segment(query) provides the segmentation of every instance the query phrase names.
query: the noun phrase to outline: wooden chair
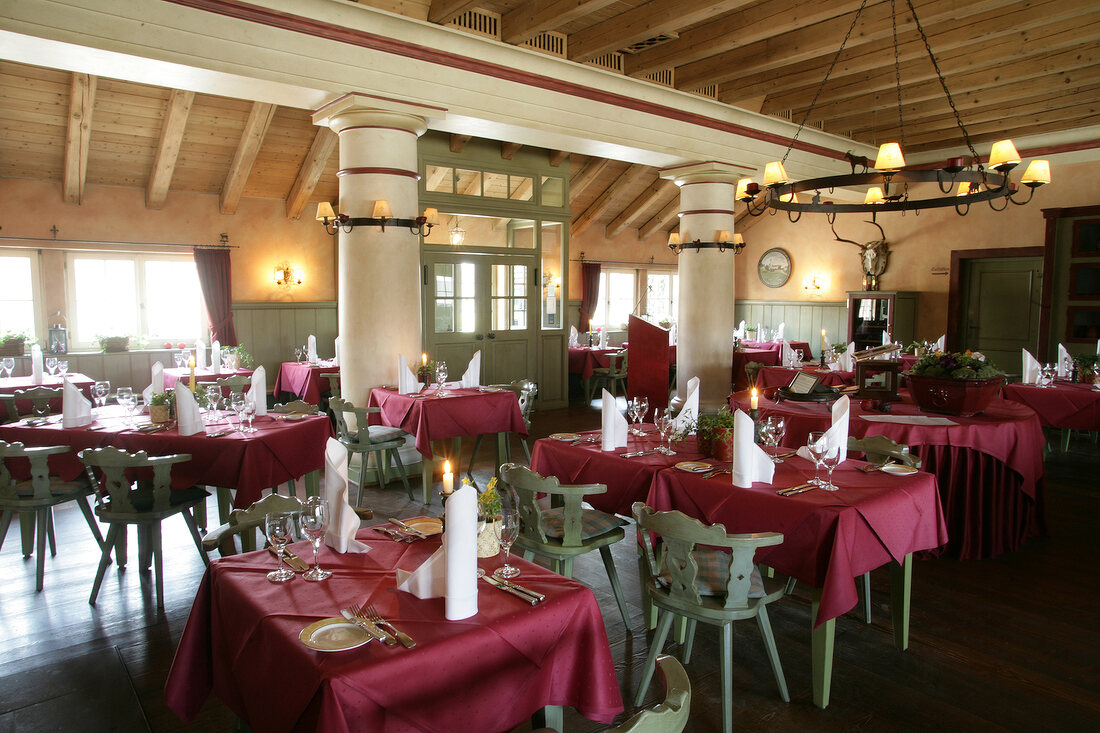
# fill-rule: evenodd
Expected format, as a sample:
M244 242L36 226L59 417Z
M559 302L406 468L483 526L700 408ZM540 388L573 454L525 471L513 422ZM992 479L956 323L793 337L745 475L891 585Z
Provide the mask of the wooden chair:
M628 360L628 350L624 350L608 355L609 361L609 367L598 367L593 370L593 375L589 383L588 400L590 403L598 387L606 386L613 397L617 395L616 385L621 386L624 396L626 391Z
M763 585L763 578L752 562L757 548L782 544L784 535L775 532L729 535L721 524L707 525L678 511L658 512L641 502L632 505L641 545L644 586L649 599L659 610L659 621L634 703L640 706L652 677L656 659L667 638L674 615L688 619L688 637L683 652L683 663L689 663L696 622L718 626L721 632L720 653L721 658L723 733L732 732L732 621L756 617L782 700L789 702L789 695L767 612L767 604L785 594L781 586L769 592Z
M309 403L299 399L290 402L277 404L273 405L271 412L277 414L289 414L312 415L318 414L318 406Z
M534 381L526 379L518 379L508 384L489 385L491 386L511 390L517 395L520 411L527 429L530 432L534 399L537 395L537 385ZM473 480L473 470L484 435L480 434L476 436L467 472L467 476ZM529 465L531 458L530 447L526 438L520 438ZM510 448L504 460L510 461Z
M244 389L252 384L252 377L243 375L235 375L216 379L215 382L222 390L223 394L227 388L231 395L237 393L243 393Z
M409 434L397 428L368 424L367 414L381 412L379 407L356 407L350 402L337 397L329 401L336 421L338 439L349 451L349 465L356 452L361 456L360 472L356 483L358 487L356 506L360 504L367 465L367 456L372 454L376 456L378 483L384 489L387 481L386 470L391 460L397 467L410 501L414 501L412 491L400 452ZM356 428L350 428L346 417L350 414L354 416Z
M340 374L338 373L328 373L320 375L327 380L329 384L328 397L329 400L341 397L340 382Z
M20 401L30 401L32 405L32 415L41 416L50 414L50 401L62 400L62 388L56 388L36 386L23 390L17 390L12 394L3 396L10 420L15 421L20 419L16 404Z
M222 557L238 553L237 540L240 544L239 552L251 552L259 547L258 538L264 531L265 518L268 514L282 512L301 512L302 502L294 496L286 497L276 494L269 494L245 509L235 509L231 512L228 522L208 532L202 539L202 548L208 553L217 549ZM356 514L362 519L372 519L373 511L365 508L355 508Z
M584 496L605 493L608 488L603 484L561 485L556 477L543 477L525 467L507 463L500 467L502 481L516 491L522 528L515 545L523 551L526 560L537 554L549 557L553 563L553 570L572 579L574 557L599 549L617 603L625 625L630 628L629 616L615 567L610 546L623 539L625 535L620 518L595 509L581 507ZM539 500L540 495L547 495L549 502Z
M185 489L171 489L171 469L173 465L191 460L189 453L150 457L144 451L134 454L112 447L82 450L79 455L89 470L89 476L100 485L96 487L101 495L106 494L108 500L96 507L95 511L101 522L110 524L89 601L94 606L113 549L118 545L116 559L120 567L125 566L125 527L133 523L137 528L140 564L145 568L152 559L155 577L157 606L163 609L163 564L161 534L161 521L170 515L181 514L205 565L209 563L192 513L193 507L206 499L209 493L196 485ZM131 479L127 472L145 468L152 468L152 479ZM96 476L101 473L102 482Z
M0 441L0 508L2 515L0 522L0 548L4 541L14 514L18 512L24 540L24 556L29 555L31 536L37 523L36 591L43 590L45 543L49 539L51 555L56 555L56 545L53 533L52 510L54 506L71 501L76 503L84 516L97 542L102 548L104 540L94 519L87 498L92 492L92 485L84 475L74 481L64 481L49 475L48 456L70 452L70 446L50 446L26 448L23 444ZM8 462L12 459L29 459L31 478L24 480L14 480Z
M863 452L868 462L876 464L883 464L892 459L904 465L919 469L922 463L920 458L911 454L908 445L900 444L883 435L870 435L860 439L853 436L848 437L848 450Z

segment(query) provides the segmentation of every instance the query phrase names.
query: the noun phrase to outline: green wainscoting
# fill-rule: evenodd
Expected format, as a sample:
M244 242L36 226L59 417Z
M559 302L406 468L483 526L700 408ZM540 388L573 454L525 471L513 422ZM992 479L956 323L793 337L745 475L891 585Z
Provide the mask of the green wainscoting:
M776 329L780 323L786 323L784 334L788 341L807 341L815 358L820 358L822 328L826 330L829 344L847 341L847 301L835 302L778 301L736 300L734 305L735 323L745 320L747 327L761 323L765 328Z
M232 308L238 341L254 358L254 367L262 364L267 374L267 389L271 390L282 362L294 360L294 348L305 344L310 333L316 337L319 358L328 359L334 357L334 343L337 333L337 303L330 302L269 303L234 303Z

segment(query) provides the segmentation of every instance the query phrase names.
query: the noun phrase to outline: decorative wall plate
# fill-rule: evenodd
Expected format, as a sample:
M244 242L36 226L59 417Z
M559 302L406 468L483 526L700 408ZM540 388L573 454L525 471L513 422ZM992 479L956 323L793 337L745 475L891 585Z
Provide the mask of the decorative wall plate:
M758 274L762 283L771 288L777 288L787 283L791 274L791 259L788 253L782 248L772 248L762 254L758 263Z

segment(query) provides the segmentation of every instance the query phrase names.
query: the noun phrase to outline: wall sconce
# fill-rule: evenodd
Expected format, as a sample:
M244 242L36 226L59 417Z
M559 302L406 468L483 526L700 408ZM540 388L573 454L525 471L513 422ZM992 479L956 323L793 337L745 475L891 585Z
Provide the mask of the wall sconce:
M681 243L680 235L675 232L669 233L668 248L678 255L686 248L694 248L698 251L705 248L713 248L723 252L731 248L735 255L740 254L746 245L742 233L732 233L726 229L714 232L716 241L706 242L696 239L689 242Z
M279 264L274 268L273 275L273 279L276 285L284 287L298 286L303 284L304 280L304 272L298 267L290 265L289 263L284 262Z
M829 288L829 280L827 276L819 273L811 273L809 276L803 279L803 289L808 292L819 292Z
M316 219L322 223L327 234L335 236L341 230L348 234L356 226L378 226L385 232L386 225L408 227L411 232L419 236L427 236L438 221L438 211L433 208L425 208L423 215L414 219L394 218L388 201L383 199L374 202L371 217L351 217L346 214L335 212L330 202L319 202L317 210Z

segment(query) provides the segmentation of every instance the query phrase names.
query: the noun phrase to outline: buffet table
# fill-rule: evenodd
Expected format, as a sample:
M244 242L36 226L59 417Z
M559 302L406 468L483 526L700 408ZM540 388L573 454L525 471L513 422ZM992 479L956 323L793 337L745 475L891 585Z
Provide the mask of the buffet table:
M593 594L587 587L514 556L510 562L523 570L517 582L546 596L546 601L534 606L479 582L478 614L460 621L445 621L443 598L422 600L395 588L395 568L413 570L440 546L438 538L410 544L396 542L369 528L357 535L372 548L367 554L339 554L323 547L320 561L334 575L319 585L296 579L284 584L269 583L264 575L274 568L274 559L266 550L212 561L200 586L167 679L164 699L185 722L193 720L211 691L255 731L322 731L329 733L408 731L509 731L546 706L570 705L587 718L607 724L624 709L601 613ZM416 647L384 646L375 640L354 649L324 653L306 647L298 638L302 629L355 603L373 604L380 613L417 641ZM307 542L290 546L302 557L312 557ZM498 557L479 561L488 573L500 565Z

